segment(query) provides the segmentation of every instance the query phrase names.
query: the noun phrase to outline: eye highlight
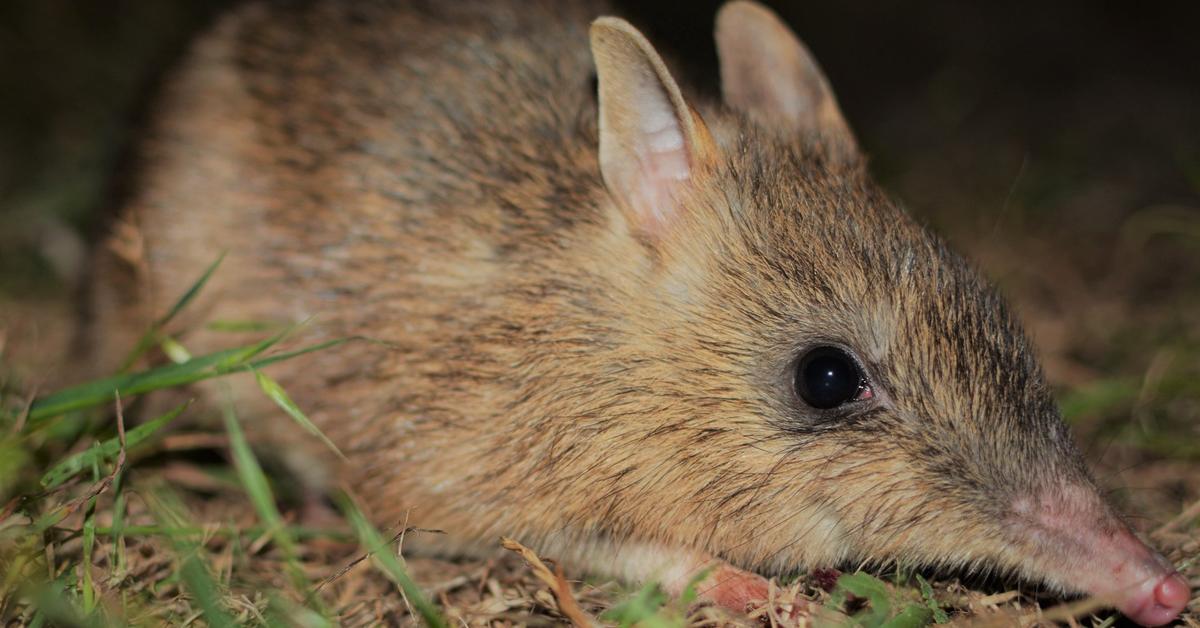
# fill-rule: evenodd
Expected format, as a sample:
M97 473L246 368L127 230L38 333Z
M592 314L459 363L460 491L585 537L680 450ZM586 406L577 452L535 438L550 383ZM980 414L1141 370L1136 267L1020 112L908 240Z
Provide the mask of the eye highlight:
M795 390L800 399L813 408L824 410L832 409L852 402L873 398L873 392L863 371L856 360L842 349L832 346L821 346L812 349L802 357L797 365L794 382Z

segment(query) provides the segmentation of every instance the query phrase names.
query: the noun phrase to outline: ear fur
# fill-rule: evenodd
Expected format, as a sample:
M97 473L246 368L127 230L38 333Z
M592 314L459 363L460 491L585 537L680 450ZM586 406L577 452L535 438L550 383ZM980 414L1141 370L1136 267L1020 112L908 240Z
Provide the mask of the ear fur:
M643 35L627 22L619 18L603 17L593 22L590 31L591 47L597 70L599 97L599 161L604 182L634 228L651 238L660 237L683 209L679 202L679 194L715 154L716 148L702 119L685 101L679 88L660 57Z
M715 33L719 59L723 95L727 104L765 125L801 133L815 133L853 148L854 138L839 109L834 96L822 71L805 46L779 17L764 6L749 0L734 0L724 5L717 15Z

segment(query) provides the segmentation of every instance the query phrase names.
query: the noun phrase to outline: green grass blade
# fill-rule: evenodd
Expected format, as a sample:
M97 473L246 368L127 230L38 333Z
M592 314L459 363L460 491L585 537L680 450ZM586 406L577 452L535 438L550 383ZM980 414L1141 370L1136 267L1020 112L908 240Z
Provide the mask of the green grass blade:
M286 326L286 324L276 321L250 320L214 320L206 323L205 328L211 331L235 333L256 332L269 332Z
M338 456L344 460L347 459L336 446L304 413L294 402L282 387L273 379L261 371L251 368L261 390L282 409L303 429L319 439Z
M111 538L112 548L109 553L113 558L110 562L110 572L117 581L123 579L127 566L125 535L124 530L125 526L126 498L124 488L124 473L120 472L115 479L112 488L114 496L112 508L112 525L108 531L98 532Z
M232 628L237 625L234 619L226 610L221 602L222 592L219 583L201 559L200 547L195 543L174 537L170 540L179 558L179 568L177 576L194 600L210 628ZM157 521L166 526L178 527L187 525L192 519L177 496L168 490L160 490L145 494L146 502Z
M218 256L205 270L202 274L176 302L172 307L165 315L155 322L155 326L160 328L171 320L181 311L197 296L226 257L228 251L222 251Z
M691 605L699 596L698 588L709 576L714 568L709 567L704 569L697 573L691 578L681 594L679 599L682 606L687 607Z
M321 602L313 593L298 559L297 545L277 508L267 477L255 456L235 414L232 401L227 401L225 405L224 418L237 473L260 519L267 527L271 538L281 549L285 556L289 577L298 591L304 592L308 603L321 612L327 611Z
M268 606L264 614L265 624L268 628L290 628L296 626L303 626L307 628L334 628L338 625L333 621L309 608L294 603L277 592L270 592L268 596Z
M296 326L290 326L259 342L237 349L217 362L213 367L219 371L229 371L244 365L254 358L281 341L295 330Z
M42 621L54 626L69 626L85 628L99 628L108 625L99 614L87 614L77 607L67 589L59 582L52 582L37 587L33 593L33 600L35 608L44 616Z
M669 600L657 583L648 583L642 587L633 595L605 611L601 616L602 621L613 622L622 627L637 625L655 624L660 612Z
M25 440L14 434L0 436L0 501L6 502L10 497L10 491L16 487L20 479L20 472L28 467L31 462L31 453Z
M42 476L41 483L44 488L49 489L59 486L85 469L89 468L101 461L116 456L122 446L118 437L113 437L98 445L73 455L56 464ZM168 423L178 417L192 402L188 401L162 415L127 432L126 437L126 449L131 449L149 438Z
M296 350L286 352L282 352L261 358L235 368L234 371L243 371L251 369L260 369L266 366L293 358L308 353L319 351L351 341L356 340L363 340L363 338L355 336L330 340Z
M184 364L162 366L137 373L120 375L90 382L58 392L36 400L30 409L29 420L31 424L69 411L81 409L108 402L112 397L114 390L120 392L123 399L150 391L184 385L212 377L215 373L214 366L242 349L226 350L198 357Z
M275 539L288 555L294 555L295 545L284 529L282 517L276 508L273 494L268 480L252 451L233 409L231 402L226 402L224 413L225 426L229 437L235 468L242 483L253 505L264 524L274 532Z
M922 597L926 605L931 611L934 623L943 624L950 622L947 614L936 600L932 586L920 574L916 574L916 579L919 585Z
M156 390L176 387L236 372L259 368L308 353L332 347L358 338L344 338L327 341L299 349L250 360L279 340L277 336L254 345L223 350L197 357L183 364L171 364L132 374L124 374L90 382L60 391L38 399L31 406L28 417L28 425L32 426L61 414L110 402L116 390L124 399Z
M446 628L447 624L438 611L426 598L423 591L412 581L400 560L373 525L369 523L362 513L346 495L337 495L338 505L349 520L357 535L364 550L372 554L384 573L400 586L406 597L429 628Z
M227 254L223 251L214 262L209 265L203 273L174 304L170 310L151 325L122 363L119 372L125 372L158 340L161 329L168 323L194 299L207 283Z
M83 611L88 614L92 613L96 606L96 590L92 576L93 554L95 543L96 531L95 516L96 498L92 497L88 504L82 530L82 560L80 564L82 578Z
M182 560L180 568L180 576L188 590L195 599L209 625L214 628L232 628L237 625L234 620L221 605L219 587L216 581L196 554L192 553L188 555Z

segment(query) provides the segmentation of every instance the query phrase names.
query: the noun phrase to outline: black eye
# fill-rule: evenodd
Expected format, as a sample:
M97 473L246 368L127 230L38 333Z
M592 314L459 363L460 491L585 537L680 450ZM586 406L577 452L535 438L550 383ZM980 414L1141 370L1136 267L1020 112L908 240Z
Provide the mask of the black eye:
M854 359L844 351L836 347L822 346L811 350L800 360L795 377L796 392L805 403L817 409L831 409L852 401L870 398L871 392L864 374Z

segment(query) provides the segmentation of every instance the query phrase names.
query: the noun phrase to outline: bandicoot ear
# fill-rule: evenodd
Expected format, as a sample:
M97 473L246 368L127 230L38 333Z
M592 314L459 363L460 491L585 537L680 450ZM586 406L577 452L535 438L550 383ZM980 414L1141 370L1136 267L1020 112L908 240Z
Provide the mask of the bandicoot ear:
M626 21L605 16L593 22L590 31L591 47L597 69L599 113L599 158L602 177L609 191L617 201L633 228L652 239L662 236L683 209L678 196L716 152L712 138L698 114L689 107L662 60L644 36Z
M855 145L853 136L840 111L825 76L805 46L778 16L764 6L748 0L735 0L724 5L717 15L715 34L718 52L723 95L727 104L765 125L803 133L815 132L851 147Z

